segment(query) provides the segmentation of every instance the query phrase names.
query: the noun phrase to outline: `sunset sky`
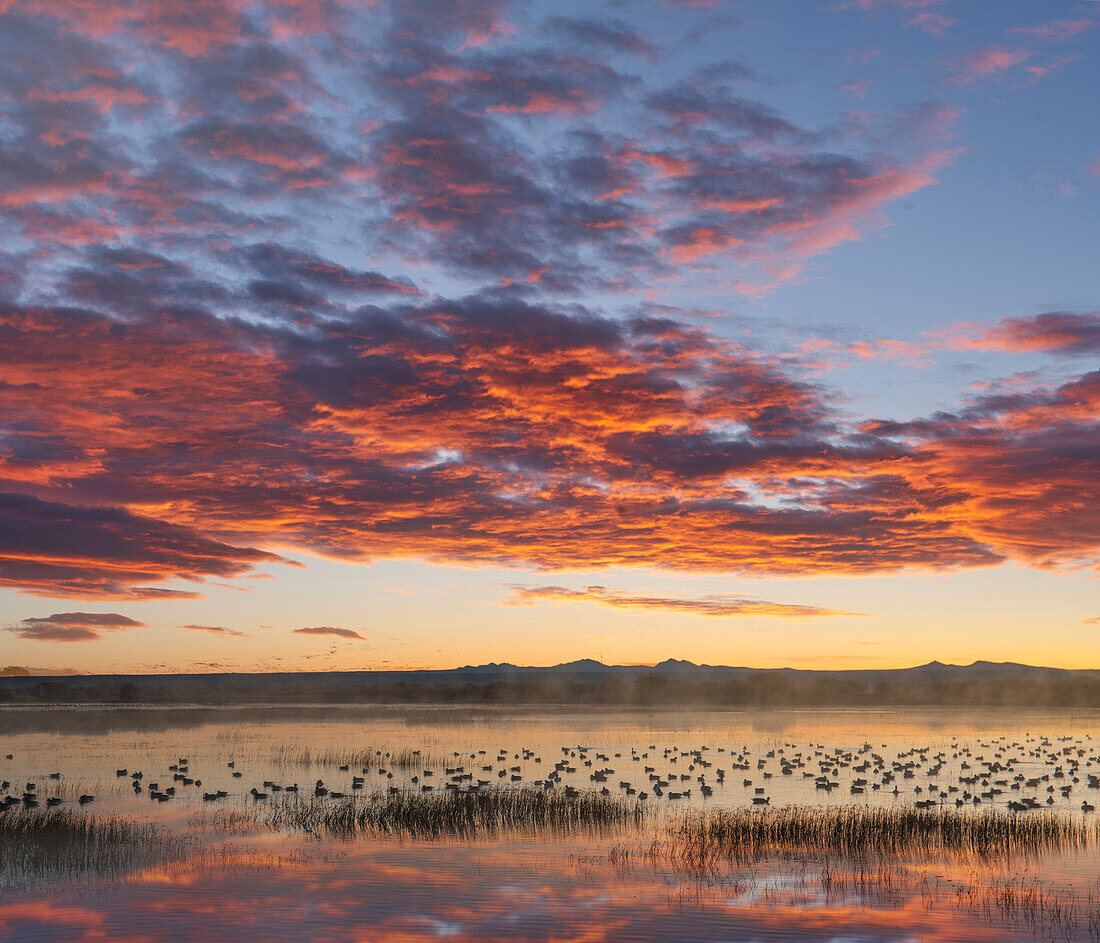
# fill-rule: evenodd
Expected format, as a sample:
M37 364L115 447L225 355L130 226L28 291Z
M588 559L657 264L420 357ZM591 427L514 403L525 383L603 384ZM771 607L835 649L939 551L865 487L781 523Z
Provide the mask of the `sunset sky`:
M296 670L553 663L586 657L637 664L673 657L714 664L852 669L988 659L1100 669L1100 3L1051 0L612 0L605 2L385 0L0 0L0 664L82 671Z

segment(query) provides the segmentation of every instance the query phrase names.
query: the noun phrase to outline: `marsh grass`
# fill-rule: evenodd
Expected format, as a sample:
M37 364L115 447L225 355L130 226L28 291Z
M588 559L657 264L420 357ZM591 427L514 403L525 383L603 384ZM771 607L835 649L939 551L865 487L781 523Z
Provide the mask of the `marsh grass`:
M274 828L296 830L346 837L361 833L416 838L432 838L449 835L466 837L505 830L524 832L562 832L640 823L647 815L643 803L590 790L572 794L529 787L495 789L477 793L448 791L427 793L409 792L379 793L330 801L285 798L267 808L265 822Z
M772 810L724 809L690 811L669 825L665 855L684 865L703 867L716 858L757 859L773 855L815 857L841 856L856 859L887 856L953 854L983 858L1088 848L1097 836L1097 829L1078 818L1051 812L1018 815L996 810L980 811L894 809L852 806L826 808L795 806Z
M0 888L34 888L59 882L85 879L112 880L145 868L160 865L179 858L187 848L186 840L168 834L157 825L117 816L98 816L71 808L29 809L16 807L0 814Z
M196 809L188 817L188 826L195 830L229 833L244 833L256 830L261 824L259 816L254 808L226 808L206 809Z
M364 748L356 750L327 749L317 750L306 747L280 746L274 752L272 759L278 766L323 767L337 767L345 765L357 772L364 769L413 770L440 768L451 761L429 750L407 748L391 749Z

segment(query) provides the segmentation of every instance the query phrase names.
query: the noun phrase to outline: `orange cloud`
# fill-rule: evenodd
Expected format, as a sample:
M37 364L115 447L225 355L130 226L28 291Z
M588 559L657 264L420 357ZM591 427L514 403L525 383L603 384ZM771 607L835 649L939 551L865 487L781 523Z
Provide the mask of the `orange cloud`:
M1005 318L993 326L974 324L959 324L942 331L930 332L930 336L955 349L1014 351L1048 351L1064 353L1087 354L1100 350L1100 313L1046 312L1032 317Z
M749 597L729 595L711 595L693 598L666 596L633 595L610 590L602 586L589 586L579 590L550 585L546 586L516 586L506 603L512 605L532 605L539 601L564 602L588 602L612 608L653 610L720 618L737 617L802 618L833 616L859 616L864 614L810 606L776 603Z
M699 258L717 253L731 247L741 245L743 241L731 235L710 227L703 227L690 231L679 244L667 250L672 259L678 263L691 262Z
M1043 566L1085 560L1097 545L1090 453L1074 444L1095 441L1096 378L1089 374L1055 389L1027 388L962 404L956 413L908 421L867 420L848 429L821 391L769 359L670 318L620 322L518 303L475 298L459 303L401 304L399 319L377 307L354 320L316 321L303 331L202 319L191 325L153 320L118 331L112 320L66 311L2 312L0 323L21 341L1 349L0 407L22 430L5 438L0 468L9 484L70 503L16 494L0 502L7 521L0 549L0 581L38 593L130 598L179 592L156 583L240 576L280 558L247 546L296 545L352 559L396 557L563 568L642 565L729 572L846 573L983 566L1010 559ZM125 511L71 503L111 488ZM877 345L869 356L909 357L909 348ZM116 275L103 284L117 298L125 283ZM145 280L164 270L151 265L134 270ZM81 371L59 369L77 358Z

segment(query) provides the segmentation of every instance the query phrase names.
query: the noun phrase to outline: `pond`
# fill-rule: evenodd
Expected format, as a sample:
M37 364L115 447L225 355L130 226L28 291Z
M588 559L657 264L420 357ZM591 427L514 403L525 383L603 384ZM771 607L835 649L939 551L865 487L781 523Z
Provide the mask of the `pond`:
M0 814L0 941L270 940L803 941L1087 940L1100 938L1100 840L1090 807L1100 791L1100 714L1093 712L817 711L592 711L529 709L262 706L245 708L8 708L0 711L0 775L10 808Z

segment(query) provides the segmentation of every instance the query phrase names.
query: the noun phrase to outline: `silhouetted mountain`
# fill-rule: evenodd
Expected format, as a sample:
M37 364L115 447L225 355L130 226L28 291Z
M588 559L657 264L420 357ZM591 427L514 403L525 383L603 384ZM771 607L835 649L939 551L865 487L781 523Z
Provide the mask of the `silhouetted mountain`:
M183 691L206 691L263 690L275 698L282 692L320 692L351 688L378 689L396 685L426 686L566 684L633 683L653 677L685 683L721 682L742 680L759 688L772 684L847 683L881 688L920 685L1017 682L1023 684L1039 684L1086 678L1100 681L1100 671L1065 669L983 661L964 666L934 662L909 668L832 670L781 668L777 669L700 665L685 660L669 659L651 667L642 665L610 666L590 658L551 666L520 666L508 663L494 663L443 670L364 671L61 676L19 675L0 677L0 694L10 701L20 693L50 685L68 684L88 689L135 685L144 690L154 687L168 697Z

